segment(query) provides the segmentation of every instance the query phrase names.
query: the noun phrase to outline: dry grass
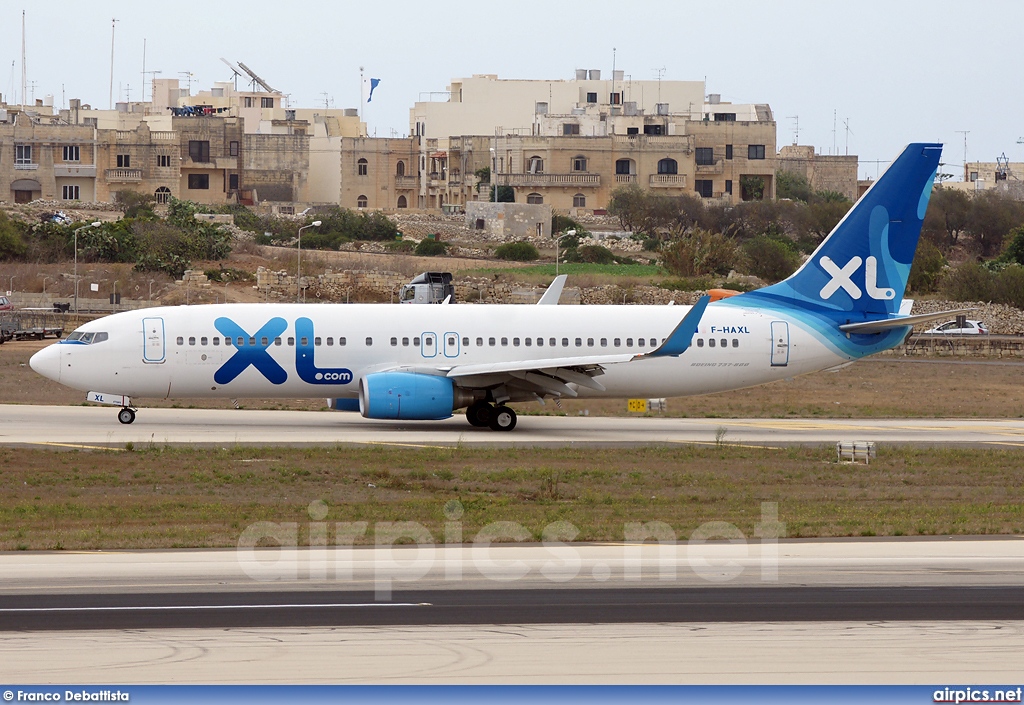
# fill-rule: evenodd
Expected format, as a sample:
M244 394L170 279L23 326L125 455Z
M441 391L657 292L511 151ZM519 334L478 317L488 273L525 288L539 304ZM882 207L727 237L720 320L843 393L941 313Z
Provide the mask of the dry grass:
M726 521L752 537L763 500L776 502L787 536L935 535L1019 533L1024 530L1021 453L1012 451L884 449L870 466L837 464L832 449L795 448L783 450L685 447L602 450L601 454L579 449L496 449L238 448L215 451L159 448L126 452L62 452L0 448L0 549L94 549L234 546L245 526L257 521L309 523L308 504L319 499L330 507L326 521L412 521L421 523L439 540L443 536L444 504L454 498L464 505L463 534L468 540L490 521L511 521L523 524L536 540L549 522L569 521L581 531L576 540L622 540L625 522L666 521L683 540L705 521ZM372 529L363 540L373 542Z

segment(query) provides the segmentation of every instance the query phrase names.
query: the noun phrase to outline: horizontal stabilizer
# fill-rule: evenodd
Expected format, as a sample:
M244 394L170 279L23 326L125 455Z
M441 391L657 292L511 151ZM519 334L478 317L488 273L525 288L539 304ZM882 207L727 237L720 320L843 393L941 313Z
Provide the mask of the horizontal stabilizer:
M558 303L568 275L560 275L556 277L537 303L537 305L556 305Z
M886 331L893 328L911 326L952 317L976 309L970 308L968 309L950 310L934 313L907 316L856 323L844 324L839 326L839 330L845 333L867 334Z

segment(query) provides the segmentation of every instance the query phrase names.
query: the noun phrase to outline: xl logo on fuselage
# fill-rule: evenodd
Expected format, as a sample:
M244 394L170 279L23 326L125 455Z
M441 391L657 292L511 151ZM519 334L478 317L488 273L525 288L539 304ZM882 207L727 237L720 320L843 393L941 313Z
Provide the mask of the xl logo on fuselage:
M830 275L830 280L820 291L821 298L828 299L841 288L847 292L852 299L859 300L862 296L861 289L852 281L852 277L857 271L863 262L865 266L865 286L867 295L871 298L877 300L891 300L895 298L895 292L893 288L877 287L877 273L878 267L877 258L873 256L868 256L865 262L860 256L855 256L849 260L845 266L840 267L827 256L823 256L820 260L821 267Z
M288 374L269 354L268 349L287 328L287 323L283 318L275 317L251 335L230 319L222 317L215 320L215 328L225 336L226 341L235 341L235 354L214 373L214 381L218 384L229 384L251 365L273 384L279 385L287 381ZM314 324L309 318L298 318L295 325L297 339L295 361L296 372L301 380L309 384L326 385L348 384L352 379L351 370L344 368L319 368L315 366L314 351Z

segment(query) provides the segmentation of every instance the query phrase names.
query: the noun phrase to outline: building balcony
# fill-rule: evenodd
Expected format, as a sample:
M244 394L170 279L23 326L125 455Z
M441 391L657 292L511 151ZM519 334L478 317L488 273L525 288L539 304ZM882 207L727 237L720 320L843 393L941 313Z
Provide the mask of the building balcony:
M53 171L55 177L86 178L95 178L97 174L97 169L96 165L66 163L60 164L54 164Z
M172 142L178 142L178 133L175 131L151 131L150 136L153 141Z
M714 164L704 165L698 164L695 168L696 174L701 175L709 174L710 175L719 175L724 173L724 160L717 160Z
M418 188L418 179L414 176L395 176L395 185L396 189L414 190Z
M616 183L621 184L637 184L637 175L633 174L616 174L615 179Z
M38 163L23 162L21 163L15 163L14 166L15 170L37 170L39 167Z
M600 174L570 173L568 174L496 174L495 179L498 185L518 187L555 187L559 186L572 187L600 187Z
M120 168L108 169L105 172L105 178L107 182L119 182L123 183L136 182L140 182L143 177L142 169Z
M652 174L649 178L649 186L652 188L685 188L687 184L687 179L686 175L676 174Z

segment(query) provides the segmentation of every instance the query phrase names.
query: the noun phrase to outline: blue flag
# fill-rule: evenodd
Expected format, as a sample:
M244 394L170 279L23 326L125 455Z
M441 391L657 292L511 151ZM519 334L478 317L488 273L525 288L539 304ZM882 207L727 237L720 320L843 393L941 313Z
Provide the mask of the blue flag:
M370 87L369 94L367 99L367 103L371 102L372 98L372 94L374 90L379 84L381 80L377 78L370 78Z

